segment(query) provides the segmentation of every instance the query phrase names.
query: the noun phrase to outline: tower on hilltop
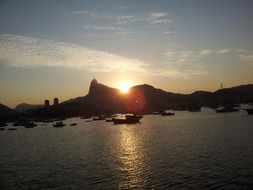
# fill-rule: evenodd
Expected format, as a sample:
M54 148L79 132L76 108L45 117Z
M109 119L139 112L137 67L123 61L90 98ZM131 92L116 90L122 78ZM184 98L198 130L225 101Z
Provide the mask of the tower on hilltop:
M47 98L44 102L44 107L49 107L50 106L50 102Z
M54 105L58 105L59 103L59 99L57 98L55 98L53 99Z
M91 84L97 84L98 83L96 79L94 77L93 80L92 79Z

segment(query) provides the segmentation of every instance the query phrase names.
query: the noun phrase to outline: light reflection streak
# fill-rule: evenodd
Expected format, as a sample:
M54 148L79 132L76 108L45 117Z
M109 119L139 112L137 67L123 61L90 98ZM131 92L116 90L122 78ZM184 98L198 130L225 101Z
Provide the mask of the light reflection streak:
M120 168L124 173L125 177L124 175L125 181L124 179L123 183L119 184L119 188L139 188L144 186L145 182L144 176L145 176L144 166L144 162L142 149L140 141L139 136L135 135L135 132L132 126L124 126L126 127L121 127L119 135L119 147L120 151L118 151L118 158L120 162Z

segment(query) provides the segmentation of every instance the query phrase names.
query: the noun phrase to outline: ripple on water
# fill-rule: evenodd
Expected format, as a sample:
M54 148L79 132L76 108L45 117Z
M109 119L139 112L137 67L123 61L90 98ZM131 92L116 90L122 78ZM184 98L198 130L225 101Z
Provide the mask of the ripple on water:
M77 119L72 119L68 122L77 122L78 126L56 130L49 125L28 130L21 128L14 132L1 131L0 146L1 157L0 162L1 176L0 181L2 189L133 189L250 189L253 185L253 117L243 117L242 113L218 115L211 113L202 113L196 116L191 113L180 113L174 117L145 116L139 125L122 125L117 126L104 122L95 122L87 123Z

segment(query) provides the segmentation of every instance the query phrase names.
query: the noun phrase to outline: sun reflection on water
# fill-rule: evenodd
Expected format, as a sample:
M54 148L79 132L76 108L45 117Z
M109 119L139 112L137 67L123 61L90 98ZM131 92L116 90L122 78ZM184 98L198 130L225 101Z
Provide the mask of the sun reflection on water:
M144 162L142 150L137 134L136 136L132 127L126 126L127 127L122 127L119 136L119 146L120 150L118 153L118 158L120 161L120 170L124 172L124 178L125 178L124 182L119 185L120 188L138 188L142 187L145 183L144 174L145 176L144 166Z

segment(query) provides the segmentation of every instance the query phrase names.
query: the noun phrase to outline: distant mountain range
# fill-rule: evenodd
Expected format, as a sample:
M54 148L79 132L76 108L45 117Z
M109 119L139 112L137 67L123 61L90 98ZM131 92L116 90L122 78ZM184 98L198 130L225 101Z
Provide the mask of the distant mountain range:
M227 104L233 104L253 102L253 84L243 85L235 87L220 89L214 92L201 91L197 91L191 94L183 94L167 92L163 90L155 88L152 86L147 84L139 85L132 87L127 94L122 94L118 89L109 87L103 84L99 83L94 78L90 85L88 95L68 100L58 105L54 105L47 107L42 107L42 105L37 105L21 104L16 107L15 111L1 104L0 114L8 112L18 113L17 111L26 113L26 116L33 117L67 117L72 116L89 115L119 113L137 113L146 114L167 109L182 110L186 110L195 107L207 106L212 107L216 107Z
M0 121L2 121L10 119L10 118L13 119L17 117L18 117L19 113L16 111L2 104L0 104Z
M39 108L43 108L44 105L35 105L24 103L20 103L22 104L18 104L15 108L16 111L23 112L27 112L29 110L38 109Z

